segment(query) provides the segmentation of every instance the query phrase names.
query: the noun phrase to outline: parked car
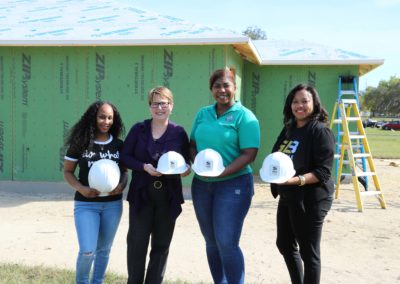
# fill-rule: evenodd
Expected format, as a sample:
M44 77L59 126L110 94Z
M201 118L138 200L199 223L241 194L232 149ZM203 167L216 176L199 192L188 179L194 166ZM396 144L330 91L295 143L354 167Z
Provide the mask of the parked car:
M400 130L400 121L392 121L387 123L386 123L382 125L382 129L385 130Z
M380 128L385 124L389 122L386 121L377 121L375 125L376 128Z
M363 126L366 127L374 127L377 122L377 120L369 119L367 119L363 121Z

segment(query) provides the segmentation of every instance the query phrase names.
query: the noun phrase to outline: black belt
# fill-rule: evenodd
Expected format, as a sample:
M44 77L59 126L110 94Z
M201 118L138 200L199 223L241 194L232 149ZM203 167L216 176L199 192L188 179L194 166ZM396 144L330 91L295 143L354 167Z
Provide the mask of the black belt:
M162 189L163 185L162 181L158 180L156 180L155 182L154 180L153 187L156 189Z

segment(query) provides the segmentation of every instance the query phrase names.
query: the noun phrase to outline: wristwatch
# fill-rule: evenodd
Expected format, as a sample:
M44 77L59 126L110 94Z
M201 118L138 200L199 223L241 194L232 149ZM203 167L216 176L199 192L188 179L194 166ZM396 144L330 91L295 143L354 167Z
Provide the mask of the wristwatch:
M306 184L306 180L304 176L302 175L298 175L298 177L300 181L299 187L300 186L304 186Z

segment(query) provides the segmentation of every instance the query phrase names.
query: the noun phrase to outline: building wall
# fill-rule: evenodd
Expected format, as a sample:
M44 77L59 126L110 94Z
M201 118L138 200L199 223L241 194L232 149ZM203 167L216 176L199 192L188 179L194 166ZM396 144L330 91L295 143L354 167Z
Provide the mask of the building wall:
M199 107L213 102L208 86L208 79L213 70L227 66L234 67L238 72L238 78L242 76L243 62L230 46L165 46L163 47L0 47L0 180L37 181L61 181L64 152L63 141L68 131L92 102L98 99L108 100L114 103L120 110L127 132L134 123L150 117L147 102L147 91L157 85L165 85L173 91L175 98L175 104L171 119L184 126L189 134L193 118ZM238 92L239 99L241 91L239 87Z
M261 146L256 160L253 166L257 175L263 160L271 151L273 145L283 126L283 109L285 100L287 95L293 87L300 83L307 83L315 86L320 96L322 103L328 112L330 117L338 95L338 79L340 75L358 75L358 66L260 66L247 62L244 65L245 74L244 77L243 100L244 104L254 112L260 121L261 135Z
M0 180L35 181L63 181L62 170L64 153L63 142L68 131L79 118L90 103L98 99L108 100L114 103L120 110L127 132L134 123L149 117L147 102L147 91L157 85L165 85L173 91L175 98L175 104L171 119L184 126L189 135L194 116L200 107L214 102L208 87L208 79L213 70L227 66L235 68L237 84L237 98L255 113L261 124L261 148L253 167L257 174L264 158L269 152L282 126L282 111L285 98L290 89L300 82L307 82L316 86L327 111L331 112L337 97L337 81L339 75L358 74L358 66L259 66L243 60L230 46L166 46L162 47L0 47ZM191 180L186 178L184 181L187 186Z

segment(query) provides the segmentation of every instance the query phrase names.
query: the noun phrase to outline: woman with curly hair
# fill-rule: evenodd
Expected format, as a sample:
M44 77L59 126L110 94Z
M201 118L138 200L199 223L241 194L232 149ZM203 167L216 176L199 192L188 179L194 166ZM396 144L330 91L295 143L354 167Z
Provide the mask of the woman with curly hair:
M279 151L286 154L292 159L296 174L286 182L278 184L271 184L271 189L274 197L280 196L277 212L277 246L285 261L292 283L299 283L310 284L319 283L321 271L320 248L321 235L324 219L332 205L334 186L331 177L331 171L334 154L335 141L331 130L327 127L328 115L321 103L317 92L314 87L304 84L299 84L291 90L287 97L283 111L284 119L284 126L271 152Z
M89 106L78 122L73 126L65 143L67 151L64 161L64 177L67 183L75 190L74 217L79 245L79 251L76 266L76 283L102 283L108 262L110 250L122 215L122 193L127 183L127 170L119 164L119 157L123 142L118 138L125 130L119 113L115 106L108 102L97 101ZM95 189L89 187L88 174L93 163L101 159L109 159L114 161L119 165L121 173L119 184L105 196ZM89 282L89 274L93 264L93 271L91 279ZM78 165L79 171L78 177L74 173Z

